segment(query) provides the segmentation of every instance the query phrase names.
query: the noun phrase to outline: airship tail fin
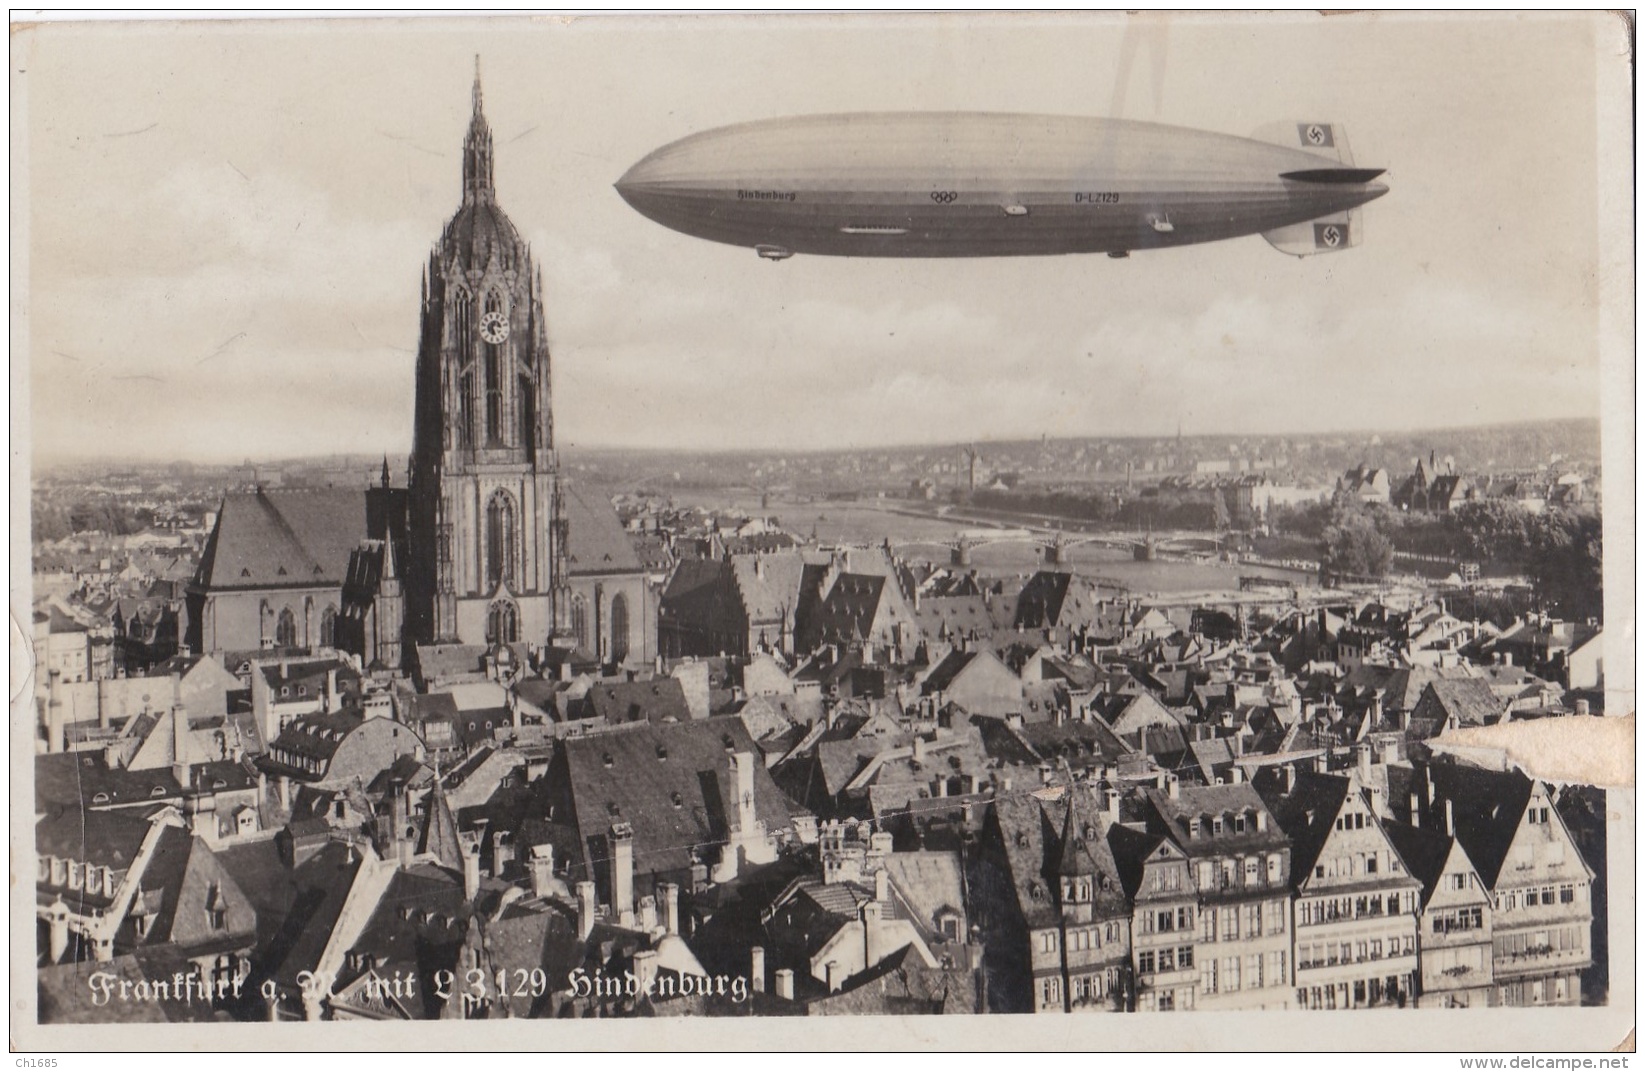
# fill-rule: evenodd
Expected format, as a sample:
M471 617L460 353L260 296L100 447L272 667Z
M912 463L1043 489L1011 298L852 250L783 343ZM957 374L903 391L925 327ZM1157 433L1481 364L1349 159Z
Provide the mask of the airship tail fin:
M1304 150L1346 167L1352 167L1354 163L1345 128L1339 123L1304 121L1282 121L1265 125L1254 132L1253 138L1288 148Z
M1276 249L1283 253L1300 257L1340 251L1359 245L1362 238L1361 213L1357 207L1346 211L1263 232L1263 237Z

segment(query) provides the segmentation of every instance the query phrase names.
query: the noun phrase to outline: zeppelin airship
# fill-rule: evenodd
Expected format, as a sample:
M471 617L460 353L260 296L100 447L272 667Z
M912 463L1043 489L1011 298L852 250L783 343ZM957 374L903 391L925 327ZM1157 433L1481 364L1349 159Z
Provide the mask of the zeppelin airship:
M1248 138L1136 121L1041 115L977 113L867 113L806 116L751 122L693 134L650 153L617 181L616 190L636 211L682 234L753 249L775 261L797 254L874 257L968 257L1106 253L1111 256L1259 234L1282 252L1301 256L1347 249L1360 241L1359 206L1387 192L1379 169L1355 167L1342 126L1326 121L1275 122Z

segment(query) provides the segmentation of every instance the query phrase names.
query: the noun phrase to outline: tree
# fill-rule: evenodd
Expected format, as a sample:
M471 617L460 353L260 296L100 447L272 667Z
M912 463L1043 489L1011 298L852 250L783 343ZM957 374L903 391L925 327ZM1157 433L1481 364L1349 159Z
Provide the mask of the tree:
M1451 513L1450 520L1460 538L1459 551L1484 562L1519 563L1527 553L1531 515L1514 500L1501 498L1464 502Z
M1333 512L1331 521L1324 529L1320 543L1321 560L1327 570L1338 575L1381 577L1388 571L1393 559L1393 544L1378 528L1373 518L1357 507L1341 504Z
M1528 529L1527 569L1539 598L1563 617L1581 619L1603 617L1603 556L1601 520L1596 514L1551 510L1532 519Z

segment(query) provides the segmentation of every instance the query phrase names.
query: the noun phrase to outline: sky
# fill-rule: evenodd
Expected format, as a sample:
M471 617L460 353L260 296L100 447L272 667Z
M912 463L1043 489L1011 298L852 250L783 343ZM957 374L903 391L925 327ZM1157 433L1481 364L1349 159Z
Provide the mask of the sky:
M1597 70L1617 31L1608 15L1266 16L826 16L48 24L12 34L14 170L28 199L14 216L14 247L27 253L13 286L30 380L33 449L41 458L107 455L199 461L409 449L420 270L461 192L459 164L475 56L480 55L500 203L529 240L544 277L559 446L806 449L1057 436L1402 430L1600 413ZM1391 193L1364 208L1364 245L1335 255L1286 258L1257 236L1135 255L935 260L799 257L778 263L667 230L630 210L611 184L652 149L697 131L745 120L819 112L948 109L1114 116L1243 135L1278 119L1344 123L1359 165L1385 167Z

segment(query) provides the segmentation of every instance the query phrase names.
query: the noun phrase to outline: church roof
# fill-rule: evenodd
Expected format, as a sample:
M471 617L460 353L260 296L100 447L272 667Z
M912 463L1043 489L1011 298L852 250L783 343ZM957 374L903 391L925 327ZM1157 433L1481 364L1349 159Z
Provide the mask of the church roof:
M195 584L210 589L337 586L345 579L351 553L367 531L366 495L355 489L259 489L251 493L227 493L200 562Z
M570 575L580 575L643 572L643 567L607 495L597 490L568 481L562 483L565 518L569 526L568 567Z

